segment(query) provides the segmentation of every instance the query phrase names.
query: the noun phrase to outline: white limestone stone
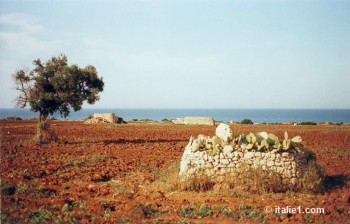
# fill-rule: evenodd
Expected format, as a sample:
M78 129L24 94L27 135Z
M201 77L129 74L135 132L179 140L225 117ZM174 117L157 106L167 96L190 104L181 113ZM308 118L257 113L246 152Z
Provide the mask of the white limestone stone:
M216 136L217 136L225 142L228 142L231 137L232 137L232 132L230 128L227 124L221 123L220 123L216 129Z

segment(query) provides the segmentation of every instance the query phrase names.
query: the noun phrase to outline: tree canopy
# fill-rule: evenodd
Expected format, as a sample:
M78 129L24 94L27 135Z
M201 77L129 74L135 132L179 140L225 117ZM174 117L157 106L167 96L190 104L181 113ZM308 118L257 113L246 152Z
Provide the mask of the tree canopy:
M45 120L48 115L52 115L56 112L60 113L62 117L68 117L71 108L75 111L80 110L84 101L86 101L90 104L93 104L99 100L99 92L103 91L104 84L103 79L98 77L95 67L91 65L81 68L74 64L68 66L67 55L60 55L57 57L53 57L44 64L38 59L33 61L35 68L29 72L26 72L22 69L14 74L14 78L16 85L16 89L20 91L20 94L17 99L17 106L23 108L29 104L32 111L40 113L40 120Z

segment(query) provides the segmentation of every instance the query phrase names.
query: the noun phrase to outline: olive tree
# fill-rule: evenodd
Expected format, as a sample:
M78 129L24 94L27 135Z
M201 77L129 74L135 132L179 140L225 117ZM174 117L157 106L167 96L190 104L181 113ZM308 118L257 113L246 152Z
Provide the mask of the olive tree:
M71 109L77 111L81 109L84 101L86 101L90 104L94 104L99 98L99 94L103 89L104 83L102 78L98 77L95 67L91 65L81 68L77 65L68 65L67 56L63 55L59 55L44 63L39 59L33 61L35 68L28 72L20 70L13 75L16 86L16 88L20 93L16 100L17 106L23 108L29 105L32 112L39 112L39 122L47 120L47 116L59 112L63 118L69 115Z

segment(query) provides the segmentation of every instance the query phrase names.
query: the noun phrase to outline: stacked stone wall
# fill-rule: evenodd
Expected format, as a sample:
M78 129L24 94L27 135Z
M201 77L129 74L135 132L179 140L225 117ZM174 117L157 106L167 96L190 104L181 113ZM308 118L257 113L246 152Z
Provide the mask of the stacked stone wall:
M245 168L260 169L270 171L280 175L282 179L283 184L290 184L295 185L307 168L307 161L303 152L297 152L293 150L286 152L240 152L236 151L228 152L222 152L214 156L210 155L205 151L200 151L192 152L190 146L187 146L182 157L180 167L180 176L185 179L195 174L202 172L218 182L220 182L223 176L233 174L238 171L241 171L241 168Z
M261 132L256 135L252 133L245 135L233 136L231 129L228 125L221 123L216 130L216 135L212 137L200 135L195 139L191 137L189 143L186 147L180 163L180 170L179 175L184 180L198 174L204 174L210 177L212 181L221 182L227 175L236 176L240 173L247 172L258 169L276 174L280 176L282 185L295 185L299 183L308 167L307 156L301 142L302 140L300 136L296 136L289 140L288 134L285 132L284 138L281 142L276 135Z

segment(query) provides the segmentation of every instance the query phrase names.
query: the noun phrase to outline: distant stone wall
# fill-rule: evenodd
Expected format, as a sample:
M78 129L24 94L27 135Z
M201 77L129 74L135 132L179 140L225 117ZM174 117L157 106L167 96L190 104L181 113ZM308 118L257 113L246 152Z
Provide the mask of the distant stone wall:
M93 114L92 118L87 120L85 123L115 123L117 118L117 116L113 113L96 113L94 114Z
M307 167L307 162L304 153L291 150L287 152L246 152L230 151L222 152L214 156L210 155L205 151L200 151L192 152L191 146L187 146L181 159L179 176L185 179L197 173L202 172L206 175L210 176L213 180L220 182L222 176L229 174L230 175L237 171L242 167L255 169L258 168L275 172L281 176L283 180L283 184L290 184L295 185Z
M211 117L186 117L182 118L177 118L171 121L175 124L195 125L214 125L215 123L214 119Z

